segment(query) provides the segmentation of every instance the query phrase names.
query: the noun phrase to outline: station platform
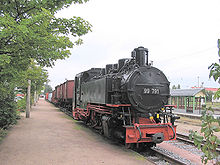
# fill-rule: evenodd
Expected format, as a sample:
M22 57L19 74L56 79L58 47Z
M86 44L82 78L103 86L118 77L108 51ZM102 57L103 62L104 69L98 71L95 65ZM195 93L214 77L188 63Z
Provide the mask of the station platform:
M192 113L188 112L187 113L185 109L175 109L174 108L173 113L180 116L188 117L194 119L200 119L202 115L202 110L196 110ZM219 118L220 120L220 114L214 114L214 116L213 114L214 118L218 119Z
M107 139L90 129L80 122L78 122L67 116L57 108L43 99L40 99L36 106L32 107L30 118L27 119L23 117L9 132L7 136L3 140L0 145L0 165L135 165L144 165L153 164L142 156L117 144Z

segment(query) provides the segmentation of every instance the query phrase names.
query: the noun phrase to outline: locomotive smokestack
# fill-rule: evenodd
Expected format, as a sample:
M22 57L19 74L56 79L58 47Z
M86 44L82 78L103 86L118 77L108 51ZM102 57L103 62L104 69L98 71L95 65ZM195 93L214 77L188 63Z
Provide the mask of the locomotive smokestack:
M140 66L144 66L148 65L148 49L143 47L137 47L139 48L135 48L132 52L132 56L135 60L138 65Z

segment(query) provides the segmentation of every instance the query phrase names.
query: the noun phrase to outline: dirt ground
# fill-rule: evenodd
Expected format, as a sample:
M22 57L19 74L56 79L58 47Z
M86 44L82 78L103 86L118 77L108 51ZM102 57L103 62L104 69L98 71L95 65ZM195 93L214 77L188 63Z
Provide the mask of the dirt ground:
M165 143L167 142L156 145L171 152L175 153L181 157L191 161L192 164L201 165L203 164L201 160L201 156L197 154L192 150L193 151L188 151L183 148L180 148L175 145L174 145L171 143ZM193 119L186 117L181 117L178 121L177 119L175 123L177 126L177 133L179 133L188 135L190 130L196 131L200 133L201 125L201 120L197 119ZM217 138L220 138L220 132L218 132L214 134L219 137ZM209 165L214 164L210 161L206 164ZM180 144L179 144L180 146L182 145Z
M103 165L136 165L151 164L145 158L132 151L126 149L103 137L87 128L83 125L73 120L65 115L52 105L43 100L39 100L37 106L32 107L31 116L29 119L23 118L9 132L7 136L0 145L0 165Z
M177 119L175 123L177 126L177 133L188 134L189 134L189 130L198 131L196 132L200 133L201 127L201 120L199 119L193 119L185 117L180 117L180 118L178 121ZM220 132L215 132L215 134L219 139L220 137Z

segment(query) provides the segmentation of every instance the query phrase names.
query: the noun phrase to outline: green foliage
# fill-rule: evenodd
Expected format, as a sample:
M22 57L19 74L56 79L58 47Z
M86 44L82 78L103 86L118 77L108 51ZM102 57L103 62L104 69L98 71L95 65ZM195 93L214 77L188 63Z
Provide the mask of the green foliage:
M60 1L48 0L12 0L0 1L0 95L0 128L5 128L14 123L16 118L16 104L14 100L14 91L15 87L21 87L25 91L27 87L27 78L32 80L31 92L33 96L34 90L40 91L48 76L46 71L41 68L45 66L50 67L54 65L54 61L67 58L70 54L70 49L75 45L82 44L81 36L91 31L91 25L86 21L79 17L74 17L70 19L60 18L54 17L54 14L58 11L69 6L74 3L80 4L89 1L87 0L64 0ZM74 36L74 41L70 41L69 35Z
M173 85L172 88L173 89L180 89L181 88L179 83L177 86Z
M190 136L189 136L192 141L193 138L195 146L199 149L201 149L204 154L203 156L202 154L202 162L206 164L209 161L207 160L212 160L217 158L218 156L216 149L220 143L220 139L215 135L216 132L220 132L220 122L218 119L214 119L213 115L211 114L215 111L214 110L210 108L210 109L207 110L207 108L202 114L202 118L201 116L202 123L200 132L201 134L198 133L198 132L190 130ZM204 143L202 147L202 145L203 141Z
M209 103L210 102L212 101L212 96L215 94L211 91L206 91L205 89L204 93L205 91L206 99Z
M218 157L218 153L217 155L216 149L220 144L220 140L215 134L216 132L220 132L220 120L213 117L214 110L210 107L209 109L205 109L205 110L202 114L201 120L202 122L201 129L200 131L202 135L201 136L198 132L190 130L190 139L192 139L193 137L194 143L199 149L201 149L204 154L203 156L202 154L202 162L206 164L207 164L208 160L216 160L216 164L220 164L219 160L217 159ZM210 73L209 78L213 77L214 80L219 82L220 84L220 65L216 63L214 63L208 68L210 69ZM219 99L220 95L220 88L219 88L214 97ZM219 51L220 49L220 40L218 40L218 45ZM201 145L204 140L204 144L203 146ZM219 52L219 57L220 55L220 51Z
M11 84L5 83L1 83L0 81L0 94L1 92L0 99L0 128L2 129L6 129L11 125L16 123L17 116L16 109L16 104L14 100L15 95L14 92L14 88L12 88Z
M79 17L74 17L70 19L60 18L54 18L54 13L64 7L68 7L71 3L81 3L84 1L73 0L59 1L47 0L43 0L39 1L35 0L27 1L23 0L17 1L11 1L7 0L0 3L0 55L5 55L0 61L4 61L5 65L12 63L16 67L13 61L19 62L19 66L20 65L24 66L21 68L26 68L25 66L30 63L30 59L34 59L36 62L42 66L52 66L57 59L63 59L69 56L70 54L69 48L73 48L73 44L70 40L68 36L69 34L76 37L75 44L80 44L83 42L79 37L91 31L91 25L86 21Z
M52 87L50 85L46 84L45 83L44 90L44 94L48 93L53 91Z
M2 140L7 134L7 130L0 128L0 144Z
M214 80L220 82L220 65L216 63L214 63L208 68L210 69L210 73L209 77L213 77Z
M48 81L48 72L40 66L38 66L35 62L31 62L28 69L24 71L20 72L20 73L16 78L19 83L19 86L22 90L23 88L23 93L26 93L27 87L27 80L31 80L31 92L33 96L35 90L36 91L39 93L43 89L44 83Z
M25 111L26 107L26 97L23 98L17 101L17 109L20 111Z

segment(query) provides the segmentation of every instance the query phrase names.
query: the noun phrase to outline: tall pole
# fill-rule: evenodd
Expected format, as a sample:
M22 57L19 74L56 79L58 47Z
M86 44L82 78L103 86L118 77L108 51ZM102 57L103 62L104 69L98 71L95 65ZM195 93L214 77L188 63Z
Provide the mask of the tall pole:
M31 80L28 80L28 85L27 92L27 96L26 100L27 98L26 103L26 118L30 118L30 95L31 91L30 93L31 89Z
M199 86L199 75L198 77L198 88Z

